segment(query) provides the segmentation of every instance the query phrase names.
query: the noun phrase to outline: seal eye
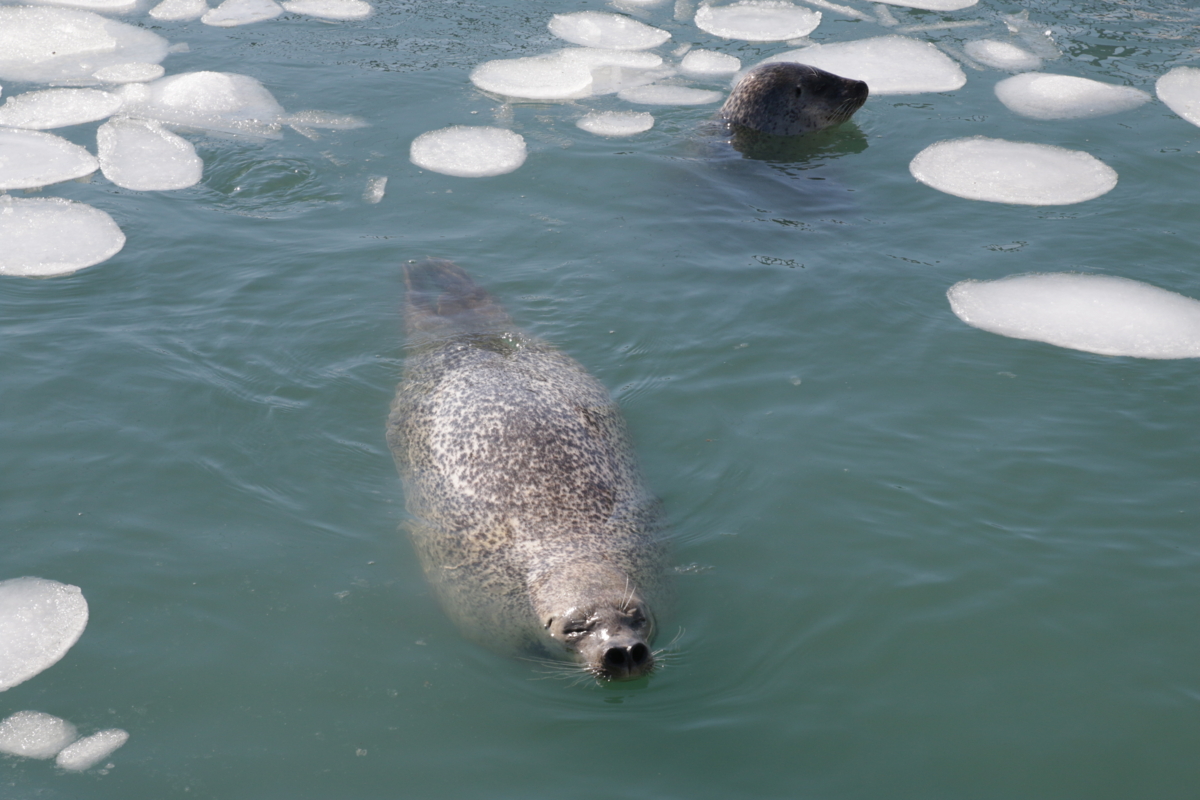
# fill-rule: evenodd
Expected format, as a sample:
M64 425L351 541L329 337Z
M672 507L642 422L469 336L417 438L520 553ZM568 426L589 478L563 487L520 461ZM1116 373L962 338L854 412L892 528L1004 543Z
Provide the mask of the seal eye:
M798 97L803 95L803 88L800 84L795 87L795 95Z
M563 635L567 638L577 638L583 635L589 631L591 626L588 620L576 620L564 624L563 631Z

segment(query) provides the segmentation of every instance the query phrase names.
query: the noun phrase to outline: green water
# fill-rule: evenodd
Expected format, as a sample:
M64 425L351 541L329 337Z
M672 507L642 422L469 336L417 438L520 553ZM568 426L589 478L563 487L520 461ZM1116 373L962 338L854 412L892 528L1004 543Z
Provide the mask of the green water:
M92 610L86 634L58 665L0 696L0 715L31 708L67 718L85 732L120 726L132 735L107 768L69 775L42 761L0 758L0 797L60 800L415 798L1195 798L1200 781L1200 455L1197 362L1104 357L986 334L955 319L944 294L956 280L1074 269L1129 277L1199 298L1197 130L1156 101L1115 117L1054 123L1017 119L991 93L1004 72L967 70L968 84L956 93L874 98L807 162L771 165L714 149L695 136L712 107L657 109L654 130L629 140L601 140L574 127L585 107L622 108L618 100L504 107L472 88L466 74L480 61L554 49L544 25L552 12L605 7L595 2L380 2L370 20L332 25L293 16L232 30L191 23L151 27L191 50L167 58L168 73L211 68L258 77L290 112L310 108L363 116L369 128L263 142L192 137L207 165L202 184L181 192L125 192L101 178L46 189L109 211L129 238L115 259L65 278L0 281L2 579L31 574L81 586ZM400 262L427 255L454 258L500 299L521 325L568 351L609 386L625 411L649 479L670 515L679 599L667 633L684 630L664 670L630 685L572 685L465 643L435 605L402 534L403 498L382 431L402 359ZM1115 191L1080 206L1034 208L964 201L916 184L906 164L932 141L978 134L1085 149L1120 173ZM1142 87L1196 55L1200 15L1180 3L1060 1L1030 5L1065 53L1045 69ZM415 135L452 124L492 124L498 119L527 138L529 161L510 175L470 181L420 171L406 157ZM1005 32L998 16L1022 5L989 1L946 16L892 9L903 24L982 19L986 26L923 34L948 45ZM682 43L717 48L751 62L787 46L722 42L674 20L670 2L645 13ZM828 13L814 39L836 42L890 31ZM370 175L390 177L379 206L360 200ZM93 148L94 124L62 132Z

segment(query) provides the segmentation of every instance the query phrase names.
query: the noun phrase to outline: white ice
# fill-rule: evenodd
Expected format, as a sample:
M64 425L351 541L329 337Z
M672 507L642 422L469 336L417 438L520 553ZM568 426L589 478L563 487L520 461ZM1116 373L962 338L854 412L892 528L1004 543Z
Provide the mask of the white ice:
M932 44L896 34L831 44L815 45L787 52L768 58L763 63L791 61L807 64L841 76L865 81L872 96L954 91L965 84L966 76L956 63Z
M1156 83L1156 91L1159 99L1178 115L1190 123L1200 126L1200 68L1180 66L1171 70L1159 78Z
M206 0L163 0L149 11L149 15L153 18L162 21L188 21L200 18L211 9Z
M251 24L275 18L283 13L283 8L274 0L225 0L220 5L204 13L200 21L208 25L220 27L231 27Z
M78 734L74 726L62 719L45 713L33 711L19 711L0 721L0 752L29 758L46 759L53 757L65 747L76 739Z
M963 46L966 55L982 64L998 69L1016 72L1040 69L1043 60L1035 54L1012 43L989 39L967 41Z
M165 75L165 69L159 64L140 62L128 62L130 63L116 64L98 70L91 76L102 83L116 84L152 81Z
M460 125L421 134L413 142L410 149L410 160L419 167L444 174L460 177L488 177L512 172L524 163L526 156L525 141L521 136L509 130L493 127Z
M591 71L592 83L589 91L591 95L612 94L629 87L647 84L674 75L674 70L664 66L662 57L651 52L578 47L564 49L555 54L561 59L582 64Z
M0 190L36 188L88 175L96 170L98 162L86 149L53 134L36 131L0 128Z
M979 0L874 0L874 2L931 11L955 11L970 7L976 4Z
M35 577L23 577L0 582L0 692L26 681L56 663L80 637L88 622L88 607L80 589L75 586ZM46 201L20 200L0 194L0 274L14 274L8 268L13 259L10 250L20 236L23 223L18 213L13 213L14 205Z
M605 12L584 11L554 15L548 25L550 31L556 36L572 43L588 47L624 50L642 50L656 47L670 38L670 33L625 16Z
M708 33L725 38L752 41L782 41L804 37L817 28L821 19L821 13L802 6L797 6L787 0L740 0L730 5L716 6L703 5L697 11L694 18L696 26Z
M27 0L30 5L40 5L62 7L85 10L105 14L126 14L136 9L141 0Z
M160 63L167 54L168 44L165 39L147 30L115 21L87 11L45 7L0 6L0 79L38 83L73 84L91 84L97 82L91 75L104 67L131 62Z
M383 199L385 192L388 179L386 176L373 176L368 179L363 197L364 201L371 204L377 204Z
M203 163L191 143L153 121L119 117L102 124L97 131L98 155L101 170L107 179L120 187L137 191L174 190L186 188L198 183L202 177Z
M470 74L470 80L480 89L496 94L516 98L546 100L569 99L587 96L592 88L592 72L586 64L564 59L555 55L489 61L479 65Z
M1093 199L1110 191L1117 184L1117 172L1087 153L1048 145L1009 141L979 136L938 142L922 150L910 163L910 171L917 180L938 190L967 199L1040 206L1073 204Z
M152 119L166 124L213 131L268 136L278 136L283 108L260 82L246 75L203 71L173 75L145 84L127 84L116 90L125 101L122 111L124 115Z
M355 20L367 18L372 12L372 6L363 0L290 0L282 3L282 7L289 12L320 18L334 20Z
M1141 282L1114 276L1064 273L1019 275L992 281L962 281L947 292L953 312L966 323L986 331L1015 338L1026 339L1104 355L1160 359L1200 357L1200 301Z
M718 102L725 97L721 92L671 85L650 84L652 85L634 87L617 92L619 98L631 103L651 105L699 105Z
M85 771L113 753L127 742L129 735L126 731L114 728L100 731L78 740L61 750L56 757L56 766L71 771Z
M589 113L577 121L576 125L583 130L600 136L613 137L622 137L634 135L651 129L654 123L654 117L649 113L643 112L607 111Z
M68 126L105 119L113 114L121 105L121 99L115 95L99 90L79 88L63 88L36 91L10 96L0 108L0 126L41 130Z
M0 194L0 275L43 277L66 274L103 262L121 250L125 242L124 235L109 215L93 207L59 198L24 199ZM15 649L0 649L0 689L13 685L13 676L22 675L16 682L24 680L55 662L75 639L61 645L67 639L48 626L43 632L47 641L58 641L62 651L51 660L45 661L54 651L52 647L38 643L37 630L31 628L31 642L27 657ZM79 608L63 617L81 628L86 622L86 605L80 619Z
M737 72L741 67L741 61L733 56L708 50L694 50L687 53L680 62L680 70L688 74L700 76L723 75L730 75Z
M1023 73L998 82L995 87L995 94L1005 106L1017 114L1037 119L1063 119L1096 117L1133 109L1150 100L1150 94L1132 87L1115 85L1078 77L1039 73Z

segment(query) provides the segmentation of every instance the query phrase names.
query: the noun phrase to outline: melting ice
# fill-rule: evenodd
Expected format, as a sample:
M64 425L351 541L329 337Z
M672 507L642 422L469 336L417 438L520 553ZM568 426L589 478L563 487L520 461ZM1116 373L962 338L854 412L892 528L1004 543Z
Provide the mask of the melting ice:
M633 87L619 91L618 98L632 103L654 105L698 105L718 102L724 98L724 94L720 92L673 85L653 84Z
M470 74L470 80L480 89L504 96L529 99L566 99L584 97L591 93L592 73L586 64L570 61L555 55L489 61L478 66Z
M930 43L895 34L832 44L815 45L783 53L766 59L762 63L793 61L811 65L838 75L867 82L871 96L954 91L965 84L966 77L959 65Z
M638 112L606 111L589 113L577 121L577 126L586 131L601 136L616 137L629 136L644 132L651 129L654 123L654 117L648 112Z
M372 12L372 6L363 0L290 0L282 3L283 8L287 11L319 18L338 20L354 20L367 18Z
M732 4L716 7L703 4L696 12L694 22L701 30L720 37L750 41L782 41L804 37L816 29L821 20L821 13L805 7L799 7L786 0L741 0Z
M278 136L283 109L267 89L255 79L240 74L203 71L173 75L145 84L126 84L116 90L124 100L122 114L156 120L163 123L199 129L264 136Z
M36 188L88 175L97 169L99 163L87 150L56 135L37 131L0 128L0 152L4 153L0 161L0 190Z
M1200 68L1188 67L1176 67L1159 78L1156 83L1156 91L1158 96L1171 110L1190 123L1200 126Z
M64 88L28 92L9 97L0 108L0 126L34 129L45 129L62 127L100 120L112 115L121 105L121 99L115 95L95 89Z
M736 57L708 50L694 50L687 53L680 62L680 70L686 73L700 76L723 75L731 75L741 69L741 61Z
M564 40L588 47L627 50L642 50L656 47L671 38L668 32L645 24L626 16L604 12L584 11L554 15L548 25L551 33Z
M981 63L994 68L1011 71L1023 71L1039 69L1042 65L1042 59L1032 52L1011 43L987 39L966 42L963 51L971 58Z
M0 194L0 275L44 277L71 273L106 260L121 250L125 242L124 235L109 215L93 207L59 198L24 199ZM58 617L61 623L48 623L41 639L37 628L21 629L28 644L25 650L13 646L0 651L0 690L12 685L13 675L23 675L16 683L28 678L57 661L76 639L57 634L56 630L71 631L76 624L80 634L87 619L86 605L79 595L80 607L59 604L63 610ZM0 584L0 641L18 642L3 635L4 625L18 623L4 621L4 586L12 581ZM61 598L64 603L70 599L69 590L79 591L76 587L63 587L69 592ZM38 659L49 658L60 646L62 651L44 663ZM38 606L49 612L52 606Z
M81 10L43 7L0 6L0 79L41 83L74 84L92 84L97 82L92 74L103 68L131 62L159 63L166 57L168 42L152 32Z
M53 757L65 747L76 739L78 735L75 726L55 716L35 711L19 711L0 721L0 752L29 758L44 759Z
M421 134L413 142L410 149L410 160L419 167L444 174L460 177L485 177L499 175L514 171L524 163L526 156L525 141L521 136L509 130L493 127L460 125Z
M103 175L115 184L127 189L143 191L184 189L198 183L202 176L203 164L191 143L179 136L166 130L158 123L148 120L131 119L122 117L105 122L97 131L98 157Z
M126 731L114 728L100 731L78 740L62 749L56 757L56 766L71 771L84 771L106 758L126 743L130 735Z
M185 21L198 19L210 10L206 0L163 0L148 12L152 18L162 21Z
M223 27L231 27L250 24L275 18L283 13L283 8L274 0L225 0L220 5L204 13L201 18L201 22L208 25Z
M930 11L955 11L970 7L976 4L979 0L876 0L876 2Z
M1025 73L1000 81L995 87L996 95L1006 107L1018 114L1037 119L1063 119L1096 117L1128 110L1138 107L1150 99L1150 94L1132 87L1115 85L1079 77L1039 73Z
M59 661L83 633L88 620L88 606L79 587L37 577L21 577L0 582L0 691L4 691L33 677ZM13 227L20 227L21 221L9 213L13 204L55 202L44 200L18 200L0 195L0 272L8 272L3 268L8 262L7 232ZM63 236L68 232L60 231L59 235Z

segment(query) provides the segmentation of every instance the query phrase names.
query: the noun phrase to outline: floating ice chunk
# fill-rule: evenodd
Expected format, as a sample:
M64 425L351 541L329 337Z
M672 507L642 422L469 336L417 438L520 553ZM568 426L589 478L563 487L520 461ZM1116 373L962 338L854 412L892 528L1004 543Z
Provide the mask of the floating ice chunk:
M953 91L965 85L966 76L956 63L930 43L894 34L833 44L814 45L767 58L763 63L792 61L807 64L841 76L867 82L871 96Z
M630 136L650 130L654 123L654 117L648 112L628 112L608 111L589 113L577 121L576 125L583 130L600 136L617 137Z
M1160 100L1178 115L1190 123L1200 126L1200 68L1186 67L1176 67L1159 78L1156 83L1156 92Z
M737 72L741 67L741 61L736 57L708 50L694 50L687 53L680 63L680 68L683 72L694 75L708 76L715 75L730 75Z
M662 56L648 52L605 48L577 47L564 49L552 54L566 61L582 64L590 69L605 67L618 67L643 70L657 68L663 64Z
M668 40L671 36L668 32L645 24L626 16L604 12L583 11L571 13L554 15L548 26L551 33L564 40L588 47L624 50L641 50L653 48Z
M210 10L206 0L163 0L148 12L152 18L162 21L187 21L198 19Z
M500 175L514 171L524 163L526 156L525 141L521 136L509 130L493 127L461 125L422 134L413 141L410 150L410 160L419 167L444 174L460 177L484 177Z
M370 4L361 0L289 0L282 3L282 7L289 12L325 19L338 20L354 20L367 18L373 12Z
M154 80L163 76L165 71L161 65L141 62L122 63L103 68L95 72L92 77L103 83L116 84L142 82Z
M201 22L208 25L222 27L232 27L260 22L280 16L284 9L274 0L225 0L220 5L204 13L201 18Z
M124 235L108 214L93 207L59 198L19 199L0 194L0 275L44 277L71 273L106 260L121 250L125 242ZM15 642L10 648L0 644L0 690L19 683L56 662L76 639L54 633L48 622L45 631L46 641L58 641L61 652L46 661L57 650L33 637L27 657L15 648L18 641L0 633L0 642ZM64 620L59 630L72 631L68 621L77 626L80 634L86 622L86 603L82 609L67 607L60 618ZM0 609L0 632L12 621L4 621L4 612ZM24 675L14 682L12 676Z
M130 735L124 730L114 728L103 730L78 740L61 750L56 757L56 766L71 771L84 771L106 758L126 743Z
M0 126L41 130L62 127L104 119L112 115L121 105L121 99L115 95L94 89L49 89L10 96L0 108Z
M496 60L483 63L471 72L470 79L478 88L492 93L516 98L548 100L577 98L589 95L592 84L592 72L585 63L563 58L557 55Z
M66 746L75 740L78 734L74 726L62 719L45 713L33 711L19 711L0 721L0 752L29 758L44 759L53 757Z
M0 582L0 692L29 679L56 663L79 638L86 626L88 618L87 604L79 587L34 577L23 577ZM23 223L19 215L12 213L13 204L44 202L0 196L0 273L10 274L12 232L20 238Z
M96 159L85 149L53 134L35 131L0 128L0 191L13 189L36 188L84 176L94 172L98 166Z
M995 93L1004 105L1017 114L1038 119L1063 119L1096 117L1133 109L1151 99L1148 93L1132 87L1114 85L1078 77L1039 73L1026 73L1001 80L995 87Z
M122 188L140 191L184 189L198 183L202 176L203 163L191 143L179 136L166 130L156 121L121 118L111 120L100 126L97 132L98 157L103 175Z
M387 181L387 176L373 176L368 179L363 198L365 202L373 204L379 203L383 198L385 193Z
M718 102L724 98L724 94L720 92L672 85L651 84L651 85L633 87L618 92L618 98L630 103L653 105L698 105Z
M348 130L366 127L367 123L363 119L350 115L339 115L317 110L299 111L280 120L290 125L302 127L336 130Z
M1200 357L1200 301L1138 281L1114 276L1058 273L1021 275L993 281L968 280L956 284L947 292L953 312L967 324L996 334L1037 341L1098 354L1159 359Z
M976 4L979 0L875 0L875 2L930 11L955 11L970 7Z
M694 18L696 26L708 33L725 38L752 41L782 41L804 37L816 29L821 19L821 13L805 7L799 7L786 0L740 0L732 4L718 7L703 5L697 11Z
M1008 71L1025 71L1039 69L1042 65L1042 59L1032 52L1011 43L989 39L967 41L963 47L965 53L971 58L987 66Z
M41 5L72 8L106 14L124 14L133 11L139 4L141 0L28 0L31 5Z
M283 109L267 89L258 81L245 75L202 71L169 76L146 84L126 84L117 90L124 100L122 114L151 119L168 124L206 130L262 136L278 136Z
M90 12L71 9L42 7L0 6L0 78L38 83L79 84L96 83L92 73L107 66L134 61L157 63L164 59L169 48L166 40L150 31L105 18Z
M937 190L968 199L1028 205L1066 205L1090 200L1109 192L1117 184L1117 172L1087 153L1047 145L1009 141L978 136L939 142L924 149L910 162L910 171L917 180Z

